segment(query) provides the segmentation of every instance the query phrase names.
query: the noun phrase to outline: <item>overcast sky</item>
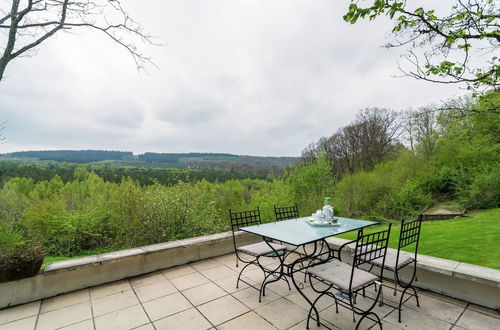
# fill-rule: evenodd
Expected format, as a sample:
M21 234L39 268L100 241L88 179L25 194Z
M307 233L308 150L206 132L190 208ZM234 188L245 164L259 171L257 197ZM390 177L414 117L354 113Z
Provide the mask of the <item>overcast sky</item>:
M0 153L22 150L72 149L99 149L144 152L225 152L239 154L278 156L298 156L307 145L351 122L358 110L367 107L383 107L400 110L439 102L464 93L455 86L431 84L407 78L392 78L398 74L397 62L403 50L382 48L392 26L387 21L363 22L351 25L341 20L349 1L305 0L301 1L199 0L165 0L129 1L124 4L134 18L166 45L161 47L142 47L160 69L149 68L149 74L139 74L130 56L121 48L106 38L96 33L62 34L42 45L34 56L12 61L0 85L0 121L8 120L5 132L8 141L0 146Z

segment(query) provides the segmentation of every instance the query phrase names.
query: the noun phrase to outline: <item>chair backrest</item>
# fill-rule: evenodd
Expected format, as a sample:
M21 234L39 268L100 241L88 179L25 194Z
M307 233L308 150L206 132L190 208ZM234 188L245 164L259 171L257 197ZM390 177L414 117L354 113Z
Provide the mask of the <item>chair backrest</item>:
M422 219L420 218L413 221L408 222L402 221L400 234L398 246L398 258L401 249L412 244L415 244L415 255L414 259L416 260L416 256L418 251L418 247L420 235Z
M294 206L278 207L277 208L275 204L274 206L274 210L276 219L276 221L280 221L284 220L300 218L299 217L298 207L296 203Z
M261 219L259 206L257 209L253 210L246 211L232 212L232 210L229 210L230 216L231 226L233 233L241 227L254 225L261 224Z
M356 267L382 257L385 261L385 256L388 244L390 233L391 225L390 223L387 230L385 230L368 234L363 234L363 230L359 230L354 253L353 266Z
M237 253L237 246L235 234L235 231L242 227L261 224L260 210L258 206L256 210L242 211L234 212L233 213L231 209L229 210L231 225L233 240L233 242L235 253Z
M380 267L380 279L383 279L383 266L385 263L385 259L390 235L391 225L389 223L388 229L373 233L368 234L364 234L362 229L358 231L358 237L357 237L353 260L350 281L350 288L351 290L355 269L364 264L376 259L382 258L382 267Z

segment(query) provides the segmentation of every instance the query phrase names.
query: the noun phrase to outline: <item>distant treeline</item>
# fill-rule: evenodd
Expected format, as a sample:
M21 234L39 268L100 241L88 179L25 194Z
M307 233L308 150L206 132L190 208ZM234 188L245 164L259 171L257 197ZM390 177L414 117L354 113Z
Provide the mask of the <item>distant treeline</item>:
M43 150L41 151L26 151L14 152L1 155L5 158L11 157L20 158L28 158L42 160L49 160L65 162L84 163L96 162L109 160L124 161L132 160L141 161L148 163L191 163L194 161L201 162L205 161L212 162L233 162L251 164L278 166L287 166L296 162L298 157L269 157L237 155L226 153L160 153L148 152L134 156L132 152L124 151L88 150Z
M0 155L0 158L8 159L57 161L58 162L77 163L81 164L96 163L110 165L133 166L148 166L174 168L224 169L224 171L243 172L258 177L264 177L273 171L276 174L283 173L286 168L291 165L297 163L298 157L272 157L244 156L225 153L158 153L148 152L134 156L132 152L122 151L86 150L47 150L45 151L23 151Z
M238 158L240 156L224 153L158 153L146 152L146 153L138 155L138 158L143 161L150 163L152 162L161 163L178 163L181 159L190 158L206 158L226 160Z
M64 183L74 180L74 174L77 169L81 167L93 172L107 182L118 183L127 178L131 178L135 181L142 185L149 185L158 183L169 186L180 182L195 182L204 179L210 182L223 182L234 179L250 179L265 178L266 175L260 176L247 172L234 170L227 170L214 168L208 169L203 169L183 168L185 169L171 168L141 167L130 167L109 165L76 164L47 161L36 161L24 162L9 160L4 160L0 162L0 185L12 178L18 177L25 178L31 178L35 183L53 179L57 174Z
M116 151L92 150L48 150L46 151L29 151L15 152L7 154L13 157L26 158L35 158L41 160L50 160L64 162L82 163L95 162L107 160L123 160L132 159L134 153L130 152Z

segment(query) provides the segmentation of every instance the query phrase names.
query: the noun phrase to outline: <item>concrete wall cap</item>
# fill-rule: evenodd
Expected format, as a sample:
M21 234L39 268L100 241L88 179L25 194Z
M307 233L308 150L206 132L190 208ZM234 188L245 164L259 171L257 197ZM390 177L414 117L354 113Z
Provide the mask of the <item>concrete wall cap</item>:
M221 240L232 238L232 233L229 231L205 236L196 237L150 245L136 248L122 250L91 256L59 261L47 264L43 273L70 271L81 268L98 265L105 263L119 262L143 254L162 252L166 250L186 247L196 245L201 245L209 243L215 243ZM241 236L250 235L247 233L241 232L237 232L236 235Z
M145 253L144 249L140 248L134 248L130 249L115 251L98 255L102 263L109 262L117 262L115 261L125 260L127 257L131 257Z
M455 261L436 257L418 254L417 259L418 260L417 267L419 269L423 269L450 276L460 278L493 286L500 287L500 270L493 269L475 265ZM327 240L333 247L337 248L346 243L350 240L334 237ZM344 251L353 253L351 249L348 248ZM390 249L395 251L395 249Z
M99 255L90 256L73 259L66 260L54 262L47 264L43 273L56 272L74 270L74 269L87 267L92 266L99 265L101 262Z
M460 263L454 270L454 276L468 280L473 281L495 286L500 288L500 270L474 265L464 263Z

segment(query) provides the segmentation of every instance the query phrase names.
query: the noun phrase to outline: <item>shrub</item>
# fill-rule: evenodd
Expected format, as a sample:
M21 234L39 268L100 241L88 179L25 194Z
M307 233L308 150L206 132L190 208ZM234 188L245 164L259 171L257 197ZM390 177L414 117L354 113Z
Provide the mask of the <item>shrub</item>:
M293 168L289 174L285 182L289 185L290 193L289 201L297 202L299 207L300 214L310 214L323 206L325 196L334 196L335 181L330 164L325 156L319 156L313 163L304 165L298 165Z
M401 188L391 192L379 206L382 206L384 215L391 218L403 218L412 215L418 214L430 201L430 195L424 192L422 188L414 181L408 180Z
M355 174L346 176L336 186L334 198L334 208L338 208L342 215L350 217L372 213L379 202L383 197L391 191L390 183L384 180L372 172L359 172Z
M469 209L495 208L500 206L500 166L489 167L485 166L480 168L474 176L471 184L461 187L459 194L460 203L465 207Z
M10 226L4 221L0 219L0 255L5 255L10 253L16 246L18 242L22 241L22 235L18 232L13 230L11 226Z
M12 250L4 254L0 254L0 282L16 280L32 276L38 272L44 260L44 252L43 248L30 242L18 242Z

